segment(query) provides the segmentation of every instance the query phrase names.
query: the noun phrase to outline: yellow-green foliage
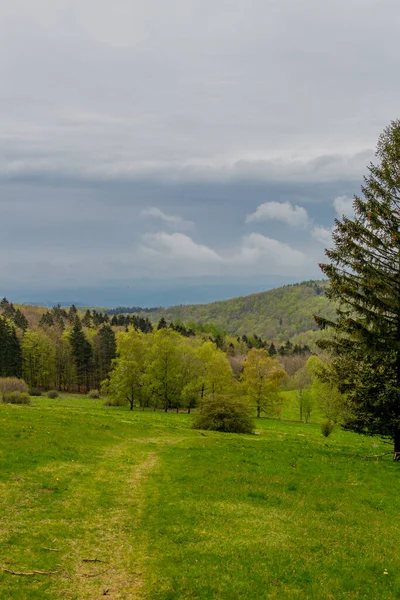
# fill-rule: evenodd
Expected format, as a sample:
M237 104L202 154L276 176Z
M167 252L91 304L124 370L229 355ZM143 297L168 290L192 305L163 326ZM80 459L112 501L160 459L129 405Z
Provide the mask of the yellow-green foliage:
M136 406L149 407L161 407L166 411L170 408L193 407L204 398L218 395L230 390L233 383L233 374L225 353L220 350L210 341L204 342L200 339L184 337L170 329L159 329L150 334L144 334L134 330L119 333L117 339L118 358L114 360L113 369L108 379L103 384L103 392L116 401L129 403L132 410Z
M256 407L258 418L263 412L268 416L275 416L280 400L279 392L286 375L280 363L276 360L270 357L265 350L257 349L253 349L249 352L243 368L243 375L242 380L246 395L250 404Z

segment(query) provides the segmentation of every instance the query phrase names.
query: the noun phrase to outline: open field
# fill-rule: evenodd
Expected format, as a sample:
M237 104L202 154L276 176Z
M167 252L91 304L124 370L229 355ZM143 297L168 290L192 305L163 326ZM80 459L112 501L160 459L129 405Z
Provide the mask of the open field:
M337 430L328 440L321 436L318 424L306 425L287 421L259 420L255 436L240 436L190 430L190 415L132 412L124 408L104 409L99 401L65 395L59 399L35 398L33 407L0 405L0 486L1 492L0 567L16 573L39 571L53 574L17 575L0 571L0 596L2 600L63 599L86 600L106 597L114 599L185 600L290 598L383 600L400 597L400 561L396 550L400 532L400 489L399 466L388 456L379 461L363 459L363 455L391 450L378 441Z

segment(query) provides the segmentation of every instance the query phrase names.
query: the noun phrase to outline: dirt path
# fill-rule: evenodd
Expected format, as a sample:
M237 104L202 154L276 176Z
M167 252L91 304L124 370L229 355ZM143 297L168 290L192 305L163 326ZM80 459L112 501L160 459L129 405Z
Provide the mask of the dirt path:
M66 570L56 584L57 594L52 597L66 600L92 600L106 597L111 599L138 600L143 598L142 589L144 583L147 553L147 542L141 523L141 516L144 500L143 482L156 467L159 458L153 447L149 450L131 440L115 446L105 453L98 470L94 473L89 486L84 483L75 491L71 500L82 506L82 513L88 508L85 526L85 534L74 541L65 561Z

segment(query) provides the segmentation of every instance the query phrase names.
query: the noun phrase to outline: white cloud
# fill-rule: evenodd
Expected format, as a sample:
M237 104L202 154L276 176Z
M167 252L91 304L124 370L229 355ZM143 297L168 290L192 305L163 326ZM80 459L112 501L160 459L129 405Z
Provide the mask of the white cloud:
M340 218L344 215L350 218L354 215L353 202L353 198L346 196L340 196L335 198L333 202L334 207L337 214Z
M322 226L314 226L311 232L312 236L314 239L322 244L327 245L332 245L332 230L328 228L326 228Z
M268 202L258 206L255 212L247 216L246 223L257 221L278 220L284 222L293 227L305 227L308 222L308 215L306 210L302 207L297 205L293 205L288 202L281 203L277 202Z
M305 255L300 251L290 246L275 239L270 238L257 233L253 233L244 237L242 243L242 247L237 257L232 259L237 263L250 265L262 264L267 269L272 267L272 269L281 268L285 270L295 268L305 264Z
M173 259L178 259L179 261L199 263L219 263L223 260L214 250L204 245L198 244L192 240L189 236L181 233L172 233L161 232L153 234L147 234L142 237L146 245L142 247L142 251L148 254L158 254L161 261L163 257L168 260Z
M207 274L211 275L220 274L226 275L235 274L247 275L261 273L269 274L296 273L296 269L306 264L306 257L302 252L280 241L255 233L243 237L239 244L229 252L219 252L207 246L197 243L187 235L180 233L172 233L160 232L155 234L146 234L143 238L144 244L141 248L142 255L149 260L149 268L156 268L166 273L169 269L171 273L188 274Z
M176 229L187 229L193 227L193 222L186 220L179 216L169 215L165 213L160 209L156 207L150 207L141 211L141 216L148 217L158 219L162 221L166 224Z

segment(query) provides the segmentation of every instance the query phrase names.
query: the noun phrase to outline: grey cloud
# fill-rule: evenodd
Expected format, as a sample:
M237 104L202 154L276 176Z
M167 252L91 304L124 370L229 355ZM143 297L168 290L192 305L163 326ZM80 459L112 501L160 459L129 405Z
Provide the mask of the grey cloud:
M314 226L311 232L312 237L318 242L325 245L326 246L332 245L332 229L320 226Z
M307 262L306 257L303 252L277 240L255 233L244 236L240 242L227 251L218 252L212 248L196 242L190 237L181 233L172 233L160 232L156 234L149 234L144 236L144 245L140 248L144 261L150 258L152 266L157 268L164 272L173 272L177 269L182 272L212 275L220 273L225 275L234 273L238 275L261 274L297 274L298 267L304 267Z
M130 177L155 173L162 177L292 177L308 177L327 180L339 176L361 176L359 157L371 151L380 130L397 111L400 88L391 75L397 67L397 24L400 7L386 1L342 0L331 5L310 0L300 3L290 0L277 3L238 0L228 6L224 0L187 2L172 0L167 5L159 0L146 3L135 0L60 2L22 0L17 3L3 3L0 14L0 72L3 92L0 101L0 138L5 154L0 171L11 176L23 173L61 173L96 178ZM376 43L369 43L372 32Z
M142 216L155 219L160 220L165 224L175 229L189 229L193 227L193 222L184 219L180 216L172 215L167 214L157 207L151 207L142 210L141 213Z
M287 202L281 203L272 201L259 205L254 213L251 214L246 217L246 223L251 223L255 221L262 221L275 220L282 221L293 227L305 227L308 222L308 216L307 212L303 207L296 205L294 206Z

